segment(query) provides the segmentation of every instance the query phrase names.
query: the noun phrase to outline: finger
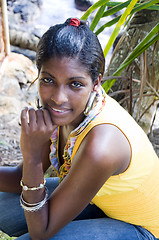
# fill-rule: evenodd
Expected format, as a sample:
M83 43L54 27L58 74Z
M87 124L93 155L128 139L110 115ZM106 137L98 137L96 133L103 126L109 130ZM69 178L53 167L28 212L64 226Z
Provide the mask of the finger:
M27 115L28 109L26 106L23 110L22 108L21 115L21 127L25 130L26 130L28 126L28 122Z
M36 111L37 125L41 126L44 125L45 125L45 121L43 113L43 111L44 110L40 109Z
M36 126L37 120L36 115L36 111L32 108L31 107L28 111L29 121L29 125L32 129L33 128Z
M47 111L49 110L43 109L43 114L46 126L47 125L53 125L51 117L49 112Z
M54 131L57 126L58 125L54 125L49 112L48 110L44 109L43 112L45 123L47 127L50 131Z

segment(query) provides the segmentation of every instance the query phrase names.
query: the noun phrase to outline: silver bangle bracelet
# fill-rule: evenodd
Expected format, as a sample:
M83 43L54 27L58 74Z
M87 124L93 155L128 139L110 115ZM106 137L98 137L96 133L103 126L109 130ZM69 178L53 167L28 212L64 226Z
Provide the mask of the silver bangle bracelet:
M41 209L46 203L48 199L48 190L46 186L45 188L45 196L43 200L37 203L32 203L32 204L27 202L23 199L23 195L21 192L20 199L20 204L23 209L28 212L35 212Z
M28 207L24 205L21 203L21 205L24 210L24 211L29 212L35 212L41 210L42 206L43 208L44 206L45 205L47 201L46 201L42 204L40 204L36 206L32 207Z

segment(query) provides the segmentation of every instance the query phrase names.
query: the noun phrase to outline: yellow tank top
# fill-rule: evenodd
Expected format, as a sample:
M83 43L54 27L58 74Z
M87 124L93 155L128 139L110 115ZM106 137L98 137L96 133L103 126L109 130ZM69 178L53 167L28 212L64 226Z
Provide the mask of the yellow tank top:
M126 171L121 174L110 177L105 183L92 200L92 202L105 212L106 215L112 218L127 222L133 224L142 226L154 234L155 237L159 238L159 160L151 144L143 130L138 125L132 117L113 99L107 95L106 98L106 104L103 110L85 129L78 137L73 148L72 160L79 147L81 142L88 132L95 126L101 124L111 124L117 127L127 138L130 144L132 153L130 165Z

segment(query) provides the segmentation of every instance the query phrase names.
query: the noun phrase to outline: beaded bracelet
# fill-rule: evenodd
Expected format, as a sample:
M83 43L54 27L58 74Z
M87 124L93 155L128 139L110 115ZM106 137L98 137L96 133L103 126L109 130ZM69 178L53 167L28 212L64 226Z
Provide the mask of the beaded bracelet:
M39 190L45 187L46 181L46 179L44 179L44 183L41 183L39 186L35 187L29 187L25 185L24 184L22 179L21 178L20 184L24 191L28 191L28 190L32 191Z
M23 209L28 212L35 212L41 209L46 203L48 199L48 190L46 186L45 188L45 196L43 200L37 203L32 203L32 204L27 202L23 199L23 195L21 192L20 199L20 204Z

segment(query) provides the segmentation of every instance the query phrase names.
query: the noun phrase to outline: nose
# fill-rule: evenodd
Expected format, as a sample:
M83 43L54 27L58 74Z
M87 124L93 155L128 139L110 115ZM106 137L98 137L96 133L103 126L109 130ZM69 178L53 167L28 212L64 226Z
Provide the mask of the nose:
M61 105L68 101L67 93L65 88L63 87L60 87L56 88L51 97L51 100L54 101L55 104L57 105Z

